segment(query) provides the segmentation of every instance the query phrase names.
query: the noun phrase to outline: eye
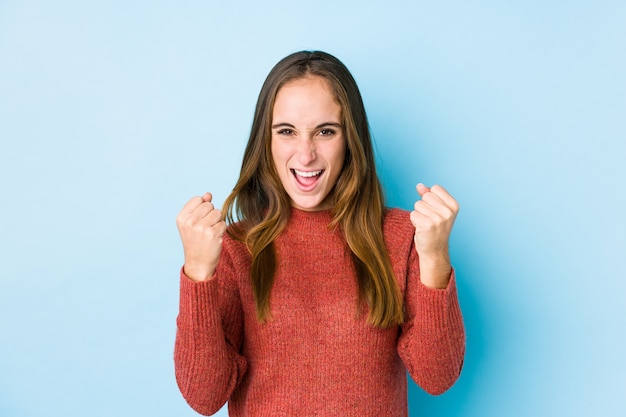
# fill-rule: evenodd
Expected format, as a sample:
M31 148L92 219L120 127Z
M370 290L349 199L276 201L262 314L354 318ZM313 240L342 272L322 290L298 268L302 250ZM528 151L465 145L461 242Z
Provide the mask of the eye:
M324 137L329 137L335 134L337 132L333 129L327 128L320 130L319 134Z
M278 135L282 135L286 136L293 135L293 130L288 128L283 128L285 129L281 129L276 132Z

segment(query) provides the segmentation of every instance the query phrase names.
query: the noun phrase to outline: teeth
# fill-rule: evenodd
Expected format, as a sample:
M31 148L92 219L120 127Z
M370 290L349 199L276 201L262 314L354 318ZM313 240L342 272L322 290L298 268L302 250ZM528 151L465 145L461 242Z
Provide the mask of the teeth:
M314 171L300 171L296 169L294 169L294 171L296 174L296 175L304 177L313 177L318 175L321 174L322 170Z

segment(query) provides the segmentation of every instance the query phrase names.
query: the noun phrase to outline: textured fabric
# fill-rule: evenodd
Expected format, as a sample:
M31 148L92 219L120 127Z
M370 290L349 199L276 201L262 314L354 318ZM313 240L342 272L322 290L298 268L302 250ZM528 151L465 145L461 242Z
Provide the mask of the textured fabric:
M357 314L358 289L349 249L339 230L329 230L330 212L306 212L293 209L287 229L275 241L278 266L270 301L272 319L265 324L257 322L249 277L250 255L243 244L225 235L219 264L213 280L195 283L180 272L180 307L174 357L177 381L182 394L192 408L204 415L214 414L228 401L230 415L235 417L252 416L407 416L407 368L414 381L430 394L441 394L456 381L461 371L465 347L464 327L457 297L454 272L446 289L431 289L420 283L417 253L413 245L414 230L407 211L392 209L385 215L384 232L394 271L404 297L406 315L405 324L385 329L376 328L366 323L366 314Z

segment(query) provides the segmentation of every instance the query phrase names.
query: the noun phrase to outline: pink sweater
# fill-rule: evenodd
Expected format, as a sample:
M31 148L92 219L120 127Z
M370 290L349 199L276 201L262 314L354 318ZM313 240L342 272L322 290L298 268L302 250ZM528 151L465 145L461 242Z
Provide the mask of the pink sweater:
M263 325L257 321L249 277L250 256L244 245L225 235L219 266L213 280L197 283L192 281L181 272L180 302L175 349L175 366L177 381L182 394L192 408L204 415L215 414L228 400L230 416L407 416L407 368L414 381L430 394L442 394L456 381L461 371L465 347L464 329L453 273L448 288L440 290L425 287L419 280L418 257L413 245L414 230L407 211L392 209L387 213L384 223L384 235L395 273L404 297L406 315L405 324L387 329L372 328L357 312L358 291L349 250L340 232L328 230L331 212L305 212L294 209L288 227L276 241L278 266L270 301L272 320Z

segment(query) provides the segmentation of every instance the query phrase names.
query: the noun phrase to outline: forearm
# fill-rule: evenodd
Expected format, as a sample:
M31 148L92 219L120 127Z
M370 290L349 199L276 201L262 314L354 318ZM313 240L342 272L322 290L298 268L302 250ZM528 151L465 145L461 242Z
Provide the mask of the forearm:
M180 311L178 316L174 358L177 383L183 396L192 408L204 415L211 415L221 408L228 399L238 382L239 376L245 372L246 362L228 342L228 338L224 333L218 306L218 293L217 282L195 283L181 273L181 288Z
M452 268L448 251L446 250L430 254L419 254L419 263L420 279L421 283L427 287L435 289L443 289L447 288L451 277Z
M417 285L410 301L411 305L407 307L411 314L403 327L398 346L399 353L403 360L413 380L426 391L435 395L441 394L451 387L459 377L465 353L465 332L456 290L456 283L453 272L448 274L449 285L443 289L435 289L422 285Z

